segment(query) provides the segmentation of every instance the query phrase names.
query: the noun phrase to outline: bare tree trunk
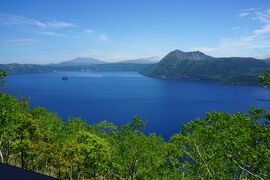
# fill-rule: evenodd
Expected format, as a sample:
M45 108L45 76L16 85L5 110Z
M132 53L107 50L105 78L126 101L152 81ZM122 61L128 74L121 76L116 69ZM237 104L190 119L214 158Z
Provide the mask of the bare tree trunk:
M5 162L4 161L3 155L1 149L0 152L1 163Z
M205 161L200 152L199 149L198 145L195 143L195 146L198 153L205 165L208 173L210 176L211 178L212 176L212 174L209 169L208 165Z
M233 162L237 164L239 167L241 169L249 174L258 178L264 180L263 178L253 173L241 166L238 162L233 159Z
M0 145L0 155L1 161L3 164L4 160L1 148L2 146L2 138L1 136Z
M7 146L7 152L6 161L9 165L10 155L10 147L11 141L9 138Z

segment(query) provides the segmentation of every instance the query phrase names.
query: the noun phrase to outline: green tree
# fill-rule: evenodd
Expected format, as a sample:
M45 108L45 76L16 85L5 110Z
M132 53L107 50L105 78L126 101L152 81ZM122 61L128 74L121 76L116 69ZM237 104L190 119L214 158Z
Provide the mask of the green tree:
M269 174L270 154L270 146L269 142L270 136L270 130L269 126L259 122L254 121L252 117L244 113L237 113L233 114L216 112L206 113L206 119L196 119L185 125L180 133L175 135L171 138L171 142L175 143L176 145L182 153L180 157L186 164L185 169L192 177L203 177L209 179L231 179L258 178L262 179L267 177Z
M166 142L164 142L163 138L154 134L144 135L143 130L145 125L143 121L139 117L135 117L132 123L125 124L119 131L115 136L116 144L115 143L116 150L114 158L114 161L119 163L120 167L119 168L121 174L123 178L129 179L153 179L174 177L175 178L174 174L176 166L172 166L170 155L168 152L168 147Z
M4 71L0 69L0 87L3 91L5 81L4 80L5 76L6 78L7 73Z
M61 158L62 154L61 153L62 145L65 138L64 133L65 131L63 130L64 126L64 124L60 117L55 113L50 113L47 109L40 107L38 107L34 109L31 109L30 113L32 114L33 118L38 119L39 124L38 129L39 127L40 134L38 142L36 142L36 147L37 147L36 151L38 152L37 159L38 157L38 167L36 171L50 175L55 175L55 173L60 172L55 169L59 164L59 160L64 160L64 158Z
M259 77L259 79L261 83L262 87L267 88L269 87L270 83L270 67L266 72L262 73Z
M111 155L110 144L105 139L101 138L94 134L89 132L80 132L80 134L78 138L78 142L80 150L80 152L84 157L84 162L83 160L84 168L84 174L86 174L86 176L85 177L97 179L99 177L103 177L109 169L111 158L110 160Z
M11 159L17 156L12 150L12 144L15 139L16 139L17 135L17 127L19 126L20 122L20 117L25 111L26 106L27 108L27 103L28 102L23 99L17 99L3 92L0 92L0 152L1 162L10 163Z

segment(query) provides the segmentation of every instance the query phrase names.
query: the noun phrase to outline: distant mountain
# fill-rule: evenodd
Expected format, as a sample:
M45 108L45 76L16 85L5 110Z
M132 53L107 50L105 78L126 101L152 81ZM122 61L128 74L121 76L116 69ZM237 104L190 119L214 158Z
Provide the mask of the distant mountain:
M62 62L56 65L74 66L83 65L101 64L107 63L105 62L97 59L91 58L87 58L80 57L70 60Z
M158 58L154 57L150 57L150 58L133 59L129 60L120 61L117 63L124 63L139 64L151 64L156 63L158 62Z
M238 57L224 58L215 58L198 51L192 52L185 52L178 50L176 50L169 53L158 63L153 64L148 66L140 72L144 75L154 77L172 79L199 79L216 80L221 81L226 83L249 84L254 84L258 83L258 75L266 70L270 65L265 62L265 61L253 58L242 58Z

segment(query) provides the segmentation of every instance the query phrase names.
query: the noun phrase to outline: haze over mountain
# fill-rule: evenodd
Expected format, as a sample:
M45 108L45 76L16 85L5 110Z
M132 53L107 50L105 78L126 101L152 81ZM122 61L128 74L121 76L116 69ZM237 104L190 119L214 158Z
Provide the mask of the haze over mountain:
M112 62L108 62L101 60L89 57L78 57L73 59L61 62L57 64L49 64L52 65L69 66L79 66L90 65L97 64L114 63ZM158 62L159 59L156 57L150 57L146 58L141 58L135 59L125 60L114 62L115 63L122 63L139 64L152 64Z
M142 58L127 60L119 61L116 63L127 63L142 64L150 64L157 63L160 59L156 57L150 57L148 58Z
M57 65L61 65L70 66L86 65L99 64L103 64L107 62L105 62L97 59L85 57L77 57L79 58L74 58L74 59L62 62Z

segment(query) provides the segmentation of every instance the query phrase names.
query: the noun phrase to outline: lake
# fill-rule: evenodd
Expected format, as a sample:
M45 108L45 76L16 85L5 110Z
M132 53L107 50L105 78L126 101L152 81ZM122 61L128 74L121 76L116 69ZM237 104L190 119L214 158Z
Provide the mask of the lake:
M31 107L44 106L51 111L57 112L62 117L66 120L69 117L80 117L84 119L89 123L94 123L103 120L107 120L115 123L119 125L132 121L133 117L137 115L146 122L147 127L145 132L154 132L167 138L180 130L182 124L191 120L197 117L204 117L205 112L215 110L219 111L238 112L236 111L246 112L251 105L264 108L270 112L270 90L264 89L258 86L238 85L227 85L219 82L203 81L179 80L167 80L145 77L136 72L58 72L54 73L16 74L11 74L5 79L10 93L19 93L27 97L31 97ZM67 76L69 80L63 81L62 76Z

